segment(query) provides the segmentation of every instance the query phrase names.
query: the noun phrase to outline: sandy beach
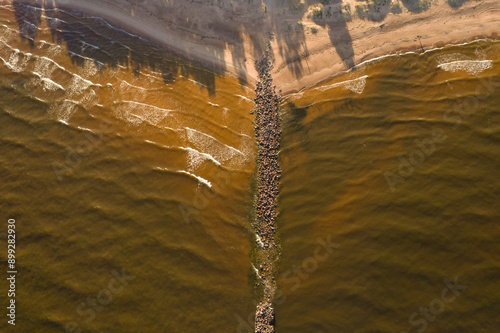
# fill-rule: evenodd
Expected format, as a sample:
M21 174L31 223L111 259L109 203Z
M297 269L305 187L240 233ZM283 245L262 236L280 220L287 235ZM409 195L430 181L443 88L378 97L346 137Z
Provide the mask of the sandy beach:
M325 80L365 61L388 54L434 48L481 39L498 39L499 33L500 3L495 0L467 1L455 0L459 6L453 7L448 0L424 0L378 1L380 7L363 7L359 1L351 0L312 1L229 1L125 0L90 0L86 1L56 0L51 3L57 8L75 9L104 19L116 26L162 45L173 52L239 78L243 82L255 83L257 75L254 66L254 60L261 57L265 49L271 47L275 60L273 75L275 82L283 94L295 92ZM39 0L30 3L43 3Z

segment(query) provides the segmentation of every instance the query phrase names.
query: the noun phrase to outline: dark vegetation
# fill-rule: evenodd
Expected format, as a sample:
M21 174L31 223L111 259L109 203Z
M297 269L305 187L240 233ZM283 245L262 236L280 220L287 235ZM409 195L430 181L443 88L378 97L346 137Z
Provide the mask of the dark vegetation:
M355 6L357 16L363 19L367 19L373 21L379 22L383 20L388 15L390 7L391 0L367 0L362 2L365 4L360 4Z
M401 0L403 4L407 9L409 11L415 13L419 13L424 11L430 8L431 4L431 0Z
M455 9L459 8L461 6L465 3L469 1L470 0L448 0L448 2L449 6Z

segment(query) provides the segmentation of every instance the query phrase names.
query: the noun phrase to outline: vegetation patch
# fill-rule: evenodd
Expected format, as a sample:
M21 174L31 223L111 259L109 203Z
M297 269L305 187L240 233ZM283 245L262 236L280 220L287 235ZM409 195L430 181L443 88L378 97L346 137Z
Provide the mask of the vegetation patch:
M402 8L401 3L397 0L392 2L391 3L390 8L390 12L394 14L401 14L402 12Z
M366 0L363 5L359 4L355 6L356 15L362 19L367 19L373 21L382 21L387 15L389 11L389 6L392 0Z
M449 6L455 9L460 7L461 6L466 2L470 0L448 0L448 2Z
M415 13L419 13L424 11L430 8L431 4L431 0L402 0L403 5L408 9L408 11Z

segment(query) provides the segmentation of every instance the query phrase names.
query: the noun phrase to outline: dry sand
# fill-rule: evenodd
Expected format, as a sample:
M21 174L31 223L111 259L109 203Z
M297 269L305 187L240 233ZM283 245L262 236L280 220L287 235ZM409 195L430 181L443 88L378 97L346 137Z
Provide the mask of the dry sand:
M279 0L204 0L50 0L57 7L76 9L105 19L114 25L158 43L181 55L227 73L238 76L242 81L255 82L256 76L253 59L259 58L268 46L266 40L272 38L270 45L276 61L273 73L275 84L285 93L297 91L322 81L364 61L388 54L422 49L416 36L421 36L422 45L426 49L484 38L497 39L500 35L500 0L469 0L457 9L450 7L447 0L433 0L429 8L419 12L406 5L419 0L400 0L402 11L399 15L390 13L390 0L380 8L377 20L361 19L356 15L355 6L364 3L356 0L329 0L330 4L323 5L323 18L313 19L313 10L319 6L319 1ZM348 3L353 17L350 21L338 11Z

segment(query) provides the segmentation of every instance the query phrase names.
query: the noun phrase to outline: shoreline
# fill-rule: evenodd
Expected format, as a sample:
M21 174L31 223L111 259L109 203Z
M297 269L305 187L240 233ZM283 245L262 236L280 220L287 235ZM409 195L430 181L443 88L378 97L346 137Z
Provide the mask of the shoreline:
M480 42L496 42L500 41L500 39L496 39L484 38L479 37L476 39L472 38L470 41L466 42L455 43L451 42L439 47L437 47L426 49L422 52L418 49L411 49L399 50L392 53L380 55L373 58L370 58L356 65L356 67L348 69L335 73L316 82L310 85L300 88L300 90L293 90L285 92L282 92L282 98L285 99L291 96L327 83L328 82L343 75L350 73L363 66L365 66L378 61L382 61L389 58L403 56L411 54L423 54L436 51L445 49L450 47L459 46L464 46Z
M139 5L127 0L90 0L83 2L72 0L53 0L55 8L78 11L86 15L100 18L116 28L145 40L177 56L201 65L220 74L236 77L243 83L255 85L258 77L253 61L260 59L268 47L266 40L272 35L270 44L275 65L272 76L283 97L317 85L350 71L356 67L380 57L398 55L421 50L420 41L426 51L447 46L469 43L478 40L500 40L500 28L497 23L500 16L500 3L494 0L472 1L466 2L457 9L450 8L445 0L435 0L429 9L419 13L405 12L396 15L391 13L378 22L353 17L347 21L338 16L329 19L315 20L310 17L312 9L308 8L302 12L296 13L276 4L268 10L264 3L253 5L242 4L240 8L214 6L202 1L187 3L173 0L169 3L159 0L145 0ZM353 13L356 0L344 0L343 4L350 4ZM0 4L12 4L11 0L1 0ZM24 3L35 4L34 0L20 0ZM418 41L414 38L418 35L423 37Z

